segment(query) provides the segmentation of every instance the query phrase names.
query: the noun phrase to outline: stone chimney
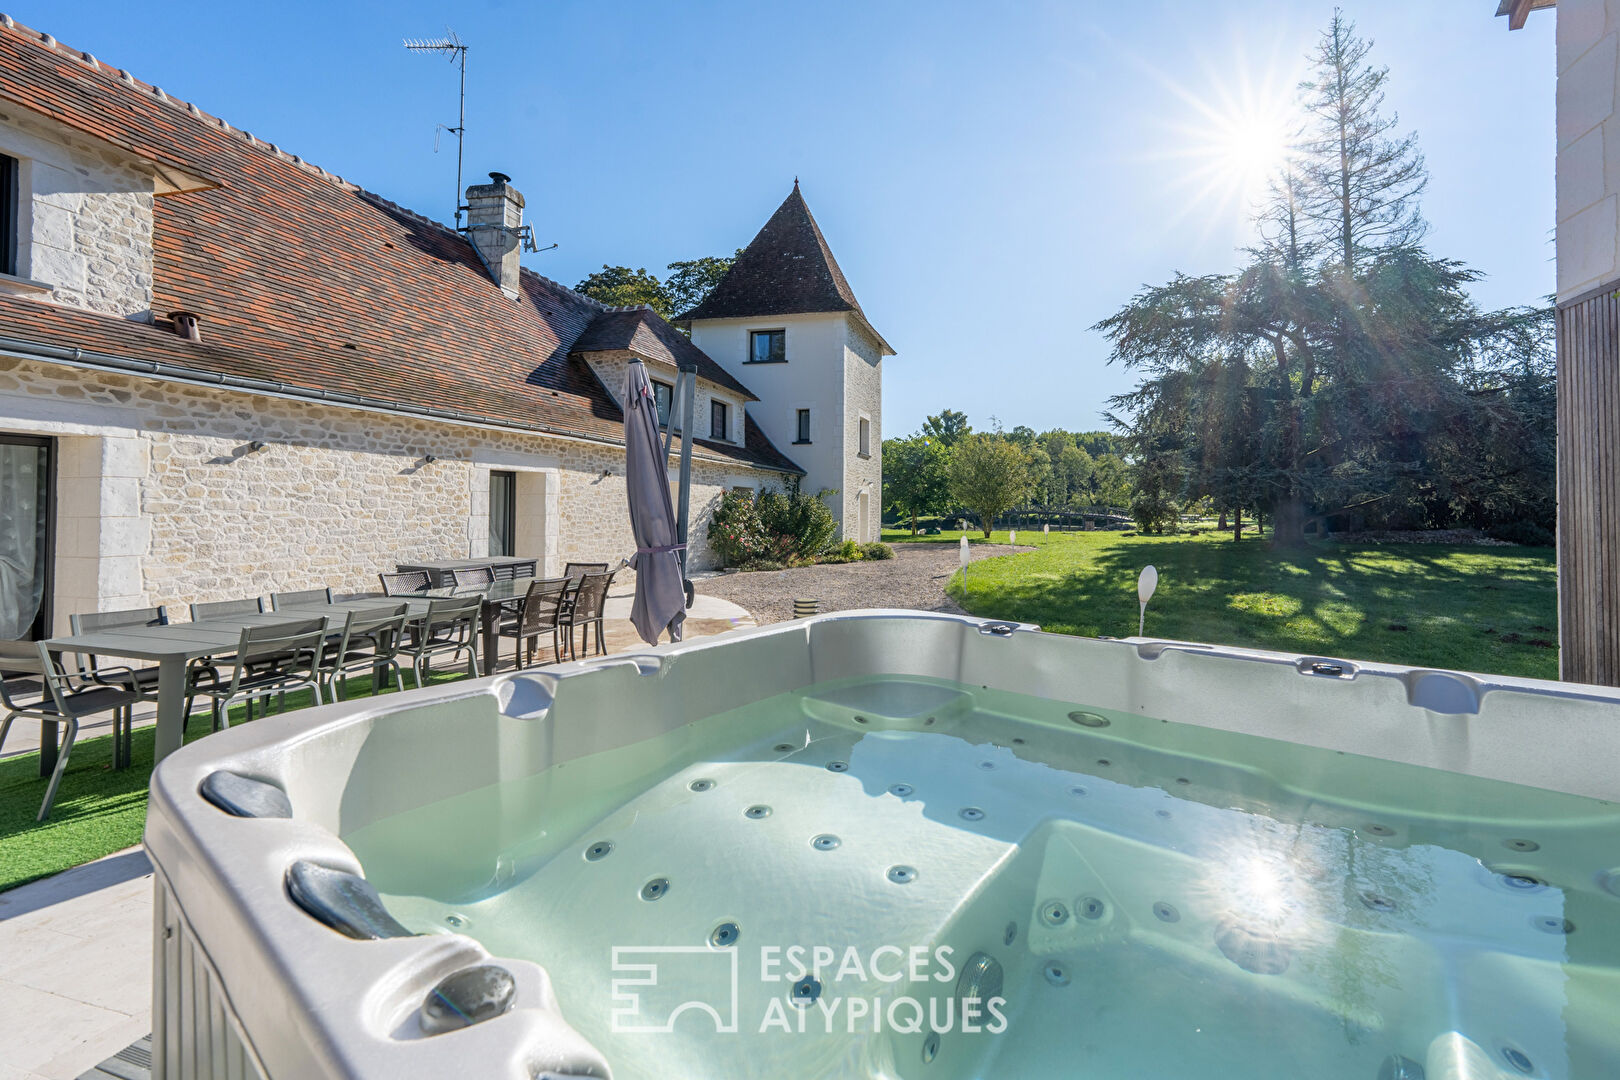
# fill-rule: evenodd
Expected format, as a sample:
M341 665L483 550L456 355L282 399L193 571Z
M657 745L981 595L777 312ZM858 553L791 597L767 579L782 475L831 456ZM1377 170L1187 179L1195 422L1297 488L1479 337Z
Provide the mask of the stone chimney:
M509 298L516 299L519 293L520 251L520 229L525 202L523 195L510 184L510 177L498 172L490 172L491 183L471 186L466 191L468 214L468 236L494 278Z

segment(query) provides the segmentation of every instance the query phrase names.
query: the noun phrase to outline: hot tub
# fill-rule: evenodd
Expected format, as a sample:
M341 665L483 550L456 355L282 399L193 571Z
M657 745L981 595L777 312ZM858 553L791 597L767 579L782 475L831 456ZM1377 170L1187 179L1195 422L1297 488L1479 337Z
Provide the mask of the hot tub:
M983 1076L1298 1079L1612 1078L1620 1071L1620 694L1604 689L1140 639L1098 640L1044 634L1030 626L895 610L828 615L675 646L256 720L184 748L155 771L146 837L157 878L153 1075L300 1077L872 1077L941 1080Z

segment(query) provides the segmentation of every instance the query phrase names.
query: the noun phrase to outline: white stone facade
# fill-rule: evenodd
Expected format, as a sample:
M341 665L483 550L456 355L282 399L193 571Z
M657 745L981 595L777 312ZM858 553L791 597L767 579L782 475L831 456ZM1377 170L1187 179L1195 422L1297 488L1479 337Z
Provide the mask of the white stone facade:
M1557 56L1557 257L1559 301L1567 300L1620 278L1620 107L1620 0L1559 0L1556 10Z
M51 301L143 321L150 319L153 296L153 201L156 182L150 166L105 143L95 141L27 111L0 102L0 153L18 159L18 224L16 274L22 281L0 279L0 289L40 296Z
M880 537L881 477L881 349L852 313L833 313L695 320L691 327L693 342L760 398L749 409L755 421L774 445L807 471L802 483L805 491L833 490L827 502L840 523L840 537L868 542ZM749 363L751 333L768 330L784 330L785 363ZM810 441L797 441L798 410L810 409ZM869 457L859 455L860 421L864 416L869 426ZM867 505L866 530L862 534L860 509L863 496Z
M0 431L53 436L57 447L54 614L57 631L66 630L68 613L167 604L172 618L185 619L186 604L326 585L342 592L377 591L377 574L400 563L487 555L489 472L496 469L517 472L517 554L539 558L541 574L557 574L567 560L616 562L634 549L627 516L622 447L467 425L450 424L0 356ZM715 563L706 538L708 515L725 489L780 480L776 474L696 458L692 485L691 564L696 570Z

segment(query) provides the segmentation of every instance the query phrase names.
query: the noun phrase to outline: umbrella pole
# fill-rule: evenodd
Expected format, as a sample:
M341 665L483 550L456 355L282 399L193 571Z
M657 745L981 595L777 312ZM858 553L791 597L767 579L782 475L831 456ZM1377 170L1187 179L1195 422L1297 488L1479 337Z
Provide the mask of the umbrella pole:
M691 591L687 578L687 551L690 499L692 442L694 425L696 364L682 367L679 381L681 385L683 417L679 478L677 518L677 543L681 545L679 552L683 584L689 598Z

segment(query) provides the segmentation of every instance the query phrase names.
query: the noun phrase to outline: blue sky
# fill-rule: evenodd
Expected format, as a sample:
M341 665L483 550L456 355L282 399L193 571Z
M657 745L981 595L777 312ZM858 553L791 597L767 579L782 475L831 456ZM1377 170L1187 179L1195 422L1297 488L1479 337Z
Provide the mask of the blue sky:
M1132 384L1088 326L1116 310L1143 283L1230 268L1250 235L1243 204L1307 51L1334 8L1327 0L1136 0L1129 3L839 2L762 3L426 2L245 4L11 0L12 16L421 213L450 221L454 186L454 143L433 152L434 124L455 122L455 73L444 61L405 53L401 38L441 33L447 22L469 43L467 182L501 169L524 192L537 239L558 249L524 258L537 271L571 285L604 262L660 269L671 260L729 252L748 241L800 177L805 195L869 316L899 352L886 362L884 434L904 434L946 406L966 411L975 426L1099 428L1105 399ZM1553 17L1542 13L1511 35L1489 0L1342 0L1392 75L1388 103L1419 136L1430 167L1430 247L1487 273L1475 294L1487 306L1534 303L1553 291Z

